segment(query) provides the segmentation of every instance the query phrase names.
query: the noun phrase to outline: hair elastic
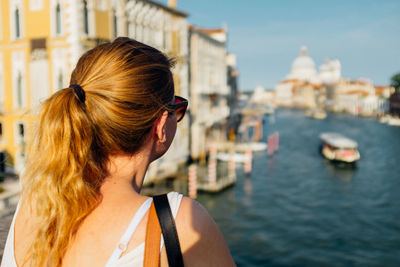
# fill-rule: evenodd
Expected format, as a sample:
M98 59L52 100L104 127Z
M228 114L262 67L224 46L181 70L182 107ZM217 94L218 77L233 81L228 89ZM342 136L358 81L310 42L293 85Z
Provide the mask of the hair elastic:
M85 103L86 95L85 97L85 92L81 86L77 84L71 84L70 83L69 88L72 88L77 96L78 96L79 100L83 103Z

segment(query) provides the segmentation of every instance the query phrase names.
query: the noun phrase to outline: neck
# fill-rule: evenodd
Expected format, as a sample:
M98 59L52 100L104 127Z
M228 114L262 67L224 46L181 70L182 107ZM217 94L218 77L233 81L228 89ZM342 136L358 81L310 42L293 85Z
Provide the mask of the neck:
M150 153L146 153L144 149L132 155L126 154L120 154L109 156L109 165L108 169L109 175L105 179L100 189L102 196L102 202L115 201L121 200L134 195L139 195L147 169L151 161Z

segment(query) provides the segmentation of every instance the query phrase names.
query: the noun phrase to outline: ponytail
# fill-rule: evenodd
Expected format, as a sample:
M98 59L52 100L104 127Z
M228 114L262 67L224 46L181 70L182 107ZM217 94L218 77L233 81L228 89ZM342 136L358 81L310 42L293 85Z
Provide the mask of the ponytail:
M104 177L104 169L93 161L93 150L96 145L93 136L95 130L87 113L84 105L76 96L71 88L66 88L56 93L44 103L40 115L40 119L36 135L36 139L32 145L23 185L23 196L25 203L31 203L32 210L38 218L37 232L33 242L31 251L24 262L30 261L34 266L60 266L62 257L66 251L67 246L82 221L99 202L99 188L100 182L99 177Z

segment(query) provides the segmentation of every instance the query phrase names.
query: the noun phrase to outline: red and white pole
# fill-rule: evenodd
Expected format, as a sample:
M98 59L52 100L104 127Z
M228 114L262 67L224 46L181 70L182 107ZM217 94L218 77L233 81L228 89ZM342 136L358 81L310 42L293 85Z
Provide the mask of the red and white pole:
M196 165L193 164L189 166L189 173L188 190L188 194L190 198L195 199L197 196L197 169Z
M271 136L268 136L268 140L267 145L268 155L272 155L274 152L274 141L273 136L269 135Z
M252 170L252 151L253 150L249 149L247 151L246 149L245 156L245 172L246 174L250 174Z
M274 135L274 144L275 142L274 146L274 150L277 151L279 150L279 132L276 132Z
M216 183L217 175L217 160L216 156L217 154L217 150L215 145L212 145L210 148L210 154L208 166L208 173L209 183L213 185L217 184Z

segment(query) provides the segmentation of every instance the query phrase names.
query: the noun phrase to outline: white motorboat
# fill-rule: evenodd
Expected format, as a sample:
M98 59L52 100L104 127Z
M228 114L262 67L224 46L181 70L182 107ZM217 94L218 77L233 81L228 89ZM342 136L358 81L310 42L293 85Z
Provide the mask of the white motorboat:
M400 126L400 118L398 117L393 117L389 118L389 119L387 123L389 124L387 125L394 126Z
M231 158L234 162L239 163L245 163L247 158L248 157L244 154L240 153L231 153L233 154L220 152L217 154L217 158L218 160L227 162L231 160Z
M256 151L265 151L267 148L267 143L263 142L248 142L250 143L245 143L237 144L235 148L235 150L239 152L243 152L243 153L247 151L247 150Z
M325 119L327 117L327 113L323 110L319 109L310 109L305 112L306 116L312 118L316 119L321 120Z
M338 133L323 133L319 136L322 142L321 150L321 154L326 158L332 161L335 161L349 163L354 163L360 159L360 155L358 150L358 146L357 142Z

